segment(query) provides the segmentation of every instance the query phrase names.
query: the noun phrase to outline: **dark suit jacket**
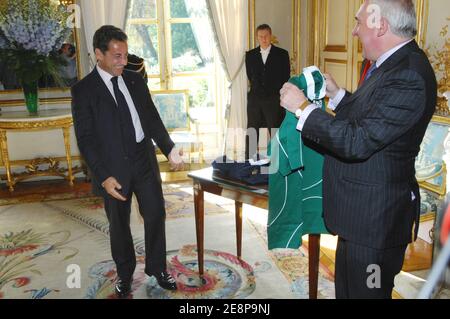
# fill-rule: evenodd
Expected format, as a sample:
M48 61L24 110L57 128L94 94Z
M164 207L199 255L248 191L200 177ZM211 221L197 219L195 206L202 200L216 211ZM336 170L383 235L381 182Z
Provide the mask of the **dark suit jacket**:
M302 133L303 137L314 141L330 152L325 156L323 196L325 222L329 231L347 240L371 247L381 249L407 244L417 237L420 207L420 199L414 164L427 126L435 110L437 89L435 74L426 56L414 41L403 47L382 64L362 86L353 94L347 94L335 111L335 117L321 110L314 110L306 121Z
M265 65L263 62L259 46L256 48L246 52L246 67L247 75L251 85L250 94L254 94L262 97L269 96L279 96L279 92L284 83L288 81L290 77L290 66L289 55L287 51L272 45L272 46Z
M112 176L116 178L121 185L123 194L129 194L131 178L131 163L123 148L119 114L115 101L106 85L95 68L91 73L72 87L72 110L75 131L80 151L92 174L93 191L98 195L107 196L101 185L103 181ZM160 179L159 169L153 144L150 139L154 140L167 157L174 145L170 138L168 133L163 124L150 95L148 88L139 74L125 69L122 76L136 107L148 146L148 162L155 174L155 178Z

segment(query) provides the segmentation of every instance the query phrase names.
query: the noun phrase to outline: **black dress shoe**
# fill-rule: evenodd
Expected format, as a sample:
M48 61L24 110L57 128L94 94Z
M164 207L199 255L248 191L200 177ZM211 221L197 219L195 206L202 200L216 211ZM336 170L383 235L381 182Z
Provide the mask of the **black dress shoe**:
M126 298L129 294L131 290L131 285L132 281L125 281L119 278L118 278L115 285L115 292L117 297L120 298Z
M161 288L168 290L177 290L177 287L175 279L168 273L165 271L164 271L157 273L153 274Z

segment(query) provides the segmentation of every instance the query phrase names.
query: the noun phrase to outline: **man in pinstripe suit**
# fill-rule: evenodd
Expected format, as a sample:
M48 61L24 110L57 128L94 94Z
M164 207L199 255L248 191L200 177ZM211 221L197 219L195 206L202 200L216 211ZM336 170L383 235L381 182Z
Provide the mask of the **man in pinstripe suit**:
M413 2L409 0L365 0L356 17L357 23L353 33L362 42L364 58L375 62L368 72L364 81L355 93L351 94L339 88L331 76L327 74L327 94L330 98L329 107L335 112L335 117L311 104L296 86L286 83L281 90L281 105L299 117L298 129L304 138L311 140L326 150L324 169L323 202L325 223L330 232L339 236L336 254L335 284L336 298L390 298L394 284L394 278L401 270L407 244L416 239L419 220L420 200L414 165L426 128L435 110L437 86L433 70L426 56L413 39L416 34L416 16Z

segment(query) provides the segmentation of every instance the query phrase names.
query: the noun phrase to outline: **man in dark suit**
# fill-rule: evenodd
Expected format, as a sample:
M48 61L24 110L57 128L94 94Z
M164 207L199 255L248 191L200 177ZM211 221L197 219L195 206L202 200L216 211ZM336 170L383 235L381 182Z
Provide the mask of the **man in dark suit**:
M135 252L130 227L130 212L132 193L136 195L140 212L144 220L146 257L145 262L145 273L156 278L160 286L165 289L177 290L176 282L166 270L165 210L159 170L152 139L156 142L171 164L173 169L182 169L183 162L168 134L153 103L148 89L141 75L124 69L127 63L128 48L126 34L121 30L113 26L103 26L94 34L93 45L98 63L92 72L72 87L72 109L75 131L80 151L91 172L94 193L103 196L109 224L112 257L116 265L118 278L115 287L116 294L120 297L125 297L130 293L133 275L136 264Z
M416 239L419 222L420 201L419 188L415 176L415 159L428 124L435 110L437 86L435 76L427 57L413 39L416 34L416 16L413 2L409 0L366 0L356 16L357 24L353 32L362 42L364 58L374 62L358 90L352 94L340 89L330 75L325 75L327 82L327 93L331 99L329 106L335 113L335 117L319 109L306 100L303 94L294 85L286 84L281 91L281 104L300 118L297 128L302 132L302 137L325 149L323 199L325 223L330 232L339 236L336 254L335 285L337 298L391 298L394 282L394 278L401 270L407 244ZM374 18L380 23L373 23L373 9L370 5L377 5L382 15Z
M290 78L290 64L288 52L271 44L272 31L269 25L264 24L257 27L256 34L258 41L260 45L256 48L247 52L245 59L247 75L250 82L250 90L248 94L247 117L248 117L246 145L246 158L248 159L256 153L259 139L259 130L262 128L268 128L271 134L273 129L279 128L284 118L285 113L284 109L280 108L280 90L282 86Z

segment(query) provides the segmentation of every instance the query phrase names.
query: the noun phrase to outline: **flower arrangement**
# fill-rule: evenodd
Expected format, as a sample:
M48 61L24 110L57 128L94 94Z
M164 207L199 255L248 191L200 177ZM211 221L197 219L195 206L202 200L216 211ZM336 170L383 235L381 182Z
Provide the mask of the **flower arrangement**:
M65 63L58 55L58 51L72 30L65 25L69 15L65 8L52 0L5 0L0 7L0 59L6 62L15 73L24 91L28 107L27 90L32 89L36 94L31 102L37 102L37 82L43 76L52 76L60 85L62 81L58 74L59 67Z

